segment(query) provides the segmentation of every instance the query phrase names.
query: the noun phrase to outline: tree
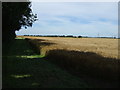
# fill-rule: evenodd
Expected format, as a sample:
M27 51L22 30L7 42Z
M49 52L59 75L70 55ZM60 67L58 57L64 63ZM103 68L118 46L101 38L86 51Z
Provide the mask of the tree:
M20 30L21 28L22 27L26 27L24 28L31 27L32 27L33 22L37 20L37 16L35 13L34 15L31 9L31 2L3 2L2 5L2 39L3 43L6 42L7 42L15 38L16 36L15 32L16 30Z

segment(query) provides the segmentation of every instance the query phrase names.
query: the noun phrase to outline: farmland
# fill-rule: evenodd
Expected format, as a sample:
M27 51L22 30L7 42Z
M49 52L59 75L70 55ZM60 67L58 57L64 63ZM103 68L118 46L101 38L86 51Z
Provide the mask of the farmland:
M54 87L59 88L85 88L112 87L118 87L118 83L119 67L120 61L117 57L118 47L117 48L118 43L118 39L112 39L90 38L71 38L65 37L67 38L59 37L34 37L22 36L18 36L15 41L10 43L10 44L3 47L3 69L4 67L3 74L3 86L4 88L9 87L22 88L20 87L29 88L42 88L40 87L46 88L50 88Z
M105 39L101 38L70 38L54 37L25 37L27 38L34 39L34 42L32 42L37 44L40 43L38 39L40 39L45 40L40 42L53 43L52 45L42 45L42 49L41 53L44 53L45 51L46 49L46 51L56 49L74 50L77 51L92 52L96 53L105 57L116 58L118 58L118 39L107 39L103 38Z
M35 51L37 51L40 55L44 56L52 62L69 71L74 73L78 75L81 75L81 72L87 75L108 80L118 80L119 67L120 61L118 58L118 39L94 38L74 38L48 37L25 37L23 38L27 38L30 43L33 47Z

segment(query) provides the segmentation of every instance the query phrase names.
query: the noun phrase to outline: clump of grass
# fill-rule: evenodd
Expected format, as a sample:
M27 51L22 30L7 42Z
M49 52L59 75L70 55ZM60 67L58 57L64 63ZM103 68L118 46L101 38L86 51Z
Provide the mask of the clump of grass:
M78 74L82 72L82 73L84 72L86 74L101 78L105 79L116 80L118 79L119 72L118 71L120 63L120 60L115 59L111 58L106 58L99 55L95 53L89 52L83 52L75 51L59 50L52 50L46 53L46 57L50 59L50 61L51 61L58 64L59 65L67 69L71 69L75 72L79 72Z
M35 52L40 54L40 48L41 50L38 40L34 40L26 38L26 40L28 40L30 45L31 45L32 48Z
M40 54L41 56L45 56L45 53L50 50L53 50L53 46L51 49L49 46L54 44L56 43L47 42L46 40L38 39L30 39L26 38L26 40L28 40L30 44L31 45L33 50L37 52L36 53ZM44 47L45 47L45 48L44 49Z

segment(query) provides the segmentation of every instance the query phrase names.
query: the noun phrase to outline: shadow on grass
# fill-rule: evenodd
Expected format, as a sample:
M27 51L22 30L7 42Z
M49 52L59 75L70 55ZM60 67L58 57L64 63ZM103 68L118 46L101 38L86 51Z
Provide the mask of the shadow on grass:
M48 41L41 39L30 39L26 38L26 39L29 43L34 51L39 54L41 54L41 51L42 47L49 46L57 43L46 42Z
M108 81L112 82L115 81L113 82L118 82L119 78L120 72L119 73L120 60L117 59L104 57L95 53L91 52L85 52L75 51L59 50L52 50L48 52L47 51L46 57L49 61L54 63L58 65L64 69L69 71L71 73L81 77L83 76L88 77L93 77L99 79Z
M3 80L2 78L3 89L6 88L51 88L49 87L54 88L52 87L59 88L71 88L69 87L78 88L84 88L88 87L85 82L80 79L73 76L62 70L58 67L55 65L50 63L44 59L44 56L41 56L35 53L32 49L28 42L25 41L27 40L21 39L20 38L8 44L4 45L3 49L4 53L2 59L2 65L3 69L2 72Z
M16 88L16 87L20 88L23 87L21 88L30 87L34 87L35 85L32 86L33 81L34 82L38 82L33 79L34 78L35 78L37 74L37 72L32 72L39 69L41 69L37 66L38 64L36 63L42 64L40 60L41 58L42 60L43 56L38 55L32 50L30 45L23 39L15 39L15 40L11 42L8 44L4 44L2 49L3 53L2 60L2 73L3 78L2 82L3 84L3 88ZM39 86L38 83L37 85Z

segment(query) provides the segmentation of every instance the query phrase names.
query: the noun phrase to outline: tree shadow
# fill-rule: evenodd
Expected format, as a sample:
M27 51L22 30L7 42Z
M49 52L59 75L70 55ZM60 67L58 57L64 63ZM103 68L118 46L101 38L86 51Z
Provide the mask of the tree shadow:
M50 87L60 88L68 87L66 88L73 87L87 87L85 83L85 82L82 81L78 79L75 78L77 77L72 76L65 72L55 65L48 62L45 58L40 56L40 55L35 53L35 52L31 50L32 48L26 40L20 39L19 40L15 40L15 41L8 45L6 45L11 47L6 47L2 49L8 51L5 53L4 51L4 54L2 58L3 62L2 63L2 84L3 89L8 88L45 88Z
M32 85L33 82L38 82L34 79L36 79L38 73L37 71L42 68L38 66L38 64L41 65L44 63L42 61L43 59L44 58L34 52L32 49L33 48L29 45L30 44L26 42L26 40L21 39L17 39L13 41L8 44L4 45L4 47L2 49L3 53L4 52L2 56L2 82L3 88L27 88L25 87L29 88L30 86L30 88L35 86L37 85ZM35 71L37 72L34 72Z
M30 39L26 38L26 39L29 43L34 51L39 54L41 54L41 51L42 47L48 46L56 44L57 43L52 43L47 41L43 39Z
M64 69L68 71L68 72L80 77L85 78L91 77L94 78L101 80L113 82L117 82L118 85L120 72L119 71L120 61L119 59L104 57L95 53L91 52L87 52L73 51L63 50L57 49L59 50L49 50L51 51L47 52L46 57L49 61L58 65Z

